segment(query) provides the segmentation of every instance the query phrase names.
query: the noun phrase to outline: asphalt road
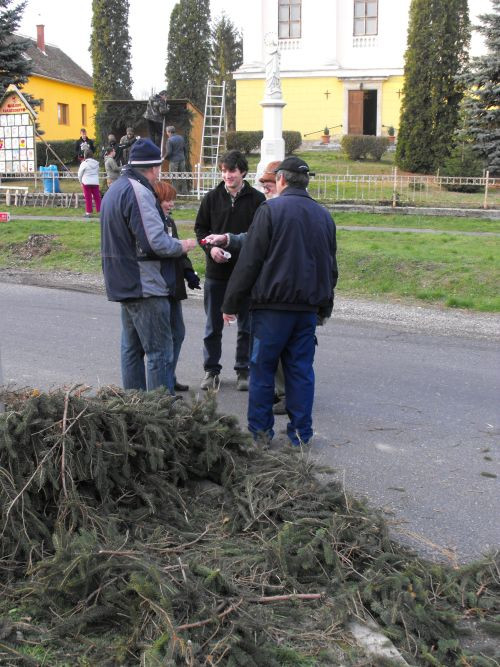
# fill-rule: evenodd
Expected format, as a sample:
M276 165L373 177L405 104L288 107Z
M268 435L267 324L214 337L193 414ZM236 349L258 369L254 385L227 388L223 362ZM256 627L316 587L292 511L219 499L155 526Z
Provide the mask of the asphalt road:
M499 386L500 382L498 344L486 338L421 331L372 322L350 321L343 316L318 330L319 344L316 359L315 439L310 453L319 463L333 466L348 491L367 496L372 504L383 508L393 525L394 534L427 556L468 562L500 544L499 458L500 454ZM119 384L119 307L99 295L10 284L0 284L0 343L5 383L44 389L80 382L97 387L111 383ZM190 299L183 306L188 334L179 363L178 378L196 389L202 376L201 347L204 318L201 300ZM224 336L222 383L218 401L221 410L238 414L244 427L247 394L235 391L235 376L232 366L236 330L228 329ZM286 417L277 417L277 432L286 426Z

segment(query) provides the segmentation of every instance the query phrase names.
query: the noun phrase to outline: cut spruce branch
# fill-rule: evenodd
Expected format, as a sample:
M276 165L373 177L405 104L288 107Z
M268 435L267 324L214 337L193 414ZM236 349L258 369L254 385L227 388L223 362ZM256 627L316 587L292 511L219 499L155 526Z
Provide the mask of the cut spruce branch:
M342 481L322 469L322 483L311 460L294 451L264 452L256 448L234 417L218 413L214 395L182 402L164 392L126 392L111 386L91 397L80 388L44 393L29 390L6 396L6 412L0 416L0 500L2 528L0 543L0 620L6 626L19 619L30 619L22 643L13 631L1 640L0 663L19 665L27 642L53 667L77 663L84 654L89 664L252 665L275 667L285 664L345 665L368 664L362 648L352 647L349 620L373 618L411 665L494 665L495 652L477 656L460 647L461 621L478 623L494 636L498 623L500 593L498 552L487 555L482 561L463 567L427 562L391 539L384 515L348 493Z

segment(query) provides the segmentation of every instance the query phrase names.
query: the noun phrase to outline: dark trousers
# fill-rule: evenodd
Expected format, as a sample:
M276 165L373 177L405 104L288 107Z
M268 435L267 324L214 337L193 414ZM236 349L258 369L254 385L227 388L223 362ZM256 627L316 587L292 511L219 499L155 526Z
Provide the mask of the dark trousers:
M252 311L252 345L250 363L250 374L248 416L248 427L253 435L263 434L272 438L274 434L274 418L272 409L275 389L275 373L281 357L285 378L285 399L287 411L290 421L287 427L287 434L293 445L299 445L301 441L306 443L312 438L312 411L314 396L314 374L313 365L316 341L315 333L317 313L304 312L257 309Z
M184 159L180 161L169 161L169 170L171 173L186 172L186 164ZM178 178L174 177L173 181L173 185L176 189L178 194L187 194L188 191L186 179Z
M170 323L173 347L172 374L174 384L177 380L176 375L176 368L185 334L185 326L183 316L181 301L174 299L170 299Z
M204 305L207 318L204 339L204 371L220 372L222 368L220 361L222 350L222 335L223 329L222 306L228 281L206 278L204 285ZM238 329L234 370L248 370L249 357L250 329L248 303L238 313L237 325Z
M148 122L148 127L151 140L161 149L161 145L163 132L163 124L158 122L154 121L148 119L147 124Z

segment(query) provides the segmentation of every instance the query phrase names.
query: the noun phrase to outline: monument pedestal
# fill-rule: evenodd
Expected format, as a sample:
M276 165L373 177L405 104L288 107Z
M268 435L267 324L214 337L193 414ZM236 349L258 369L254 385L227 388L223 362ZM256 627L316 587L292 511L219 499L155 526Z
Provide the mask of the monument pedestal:
M283 161L285 154L285 143L282 134L282 122L283 108L287 103L280 98L275 98L267 97L260 103L263 109L263 138L261 141L261 158L257 168L256 181L261 176L269 162L277 160Z

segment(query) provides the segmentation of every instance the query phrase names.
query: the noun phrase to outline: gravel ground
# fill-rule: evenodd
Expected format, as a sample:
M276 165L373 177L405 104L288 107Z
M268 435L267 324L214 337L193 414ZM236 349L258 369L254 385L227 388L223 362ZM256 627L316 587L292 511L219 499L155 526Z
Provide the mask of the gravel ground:
M465 310L403 304L396 301L386 302L371 301L362 299L348 299L338 295L335 304L335 318L342 320L372 322L403 330L419 331L444 335L455 335L500 341L500 318L499 314L481 313ZM103 281L101 276L77 273L66 271L40 272L28 269L10 269L0 269L0 282L12 283L96 293L104 293ZM201 298L202 292L190 292L190 298Z

